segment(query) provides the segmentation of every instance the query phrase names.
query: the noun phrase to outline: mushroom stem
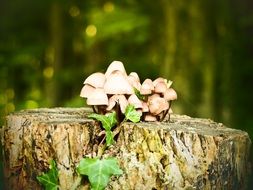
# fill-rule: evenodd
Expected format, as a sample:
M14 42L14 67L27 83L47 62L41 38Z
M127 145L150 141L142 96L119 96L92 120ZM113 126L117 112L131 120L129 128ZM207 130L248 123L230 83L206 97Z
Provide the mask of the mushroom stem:
M168 111L168 113L170 109L172 104L172 103L171 99L169 102L169 106ZM170 122L170 113L169 115L168 122Z
M164 120L166 116L169 111L169 109L168 109L164 111L163 110L163 114L161 118L160 117L160 121L163 121Z
M95 107L95 105L92 105L92 109L94 113L97 113Z

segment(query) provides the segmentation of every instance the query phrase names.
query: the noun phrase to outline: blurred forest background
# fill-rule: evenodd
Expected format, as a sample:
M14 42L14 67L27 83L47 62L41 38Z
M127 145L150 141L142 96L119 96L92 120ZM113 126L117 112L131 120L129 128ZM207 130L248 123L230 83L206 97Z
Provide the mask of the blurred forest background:
M247 131L253 140L253 11L253 0L190 0L186 1L178 0L158 0L154 1L140 0L110 0L94 0L90 1L72 0L41 0L37 1L29 0L0 0L0 126L4 124L4 116L11 112L23 109L60 106L79 107L84 106L84 100L78 97L84 80L91 72L102 71L114 60L119 60L123 62L128 72L135 71L139 73L141 79L148 78L154 79L160 76L173 80L173 86L178 93L178 99L173 106L174 113L185 114L195 117L201 117L210 118L218 122L222 122L229 127L241 129Z

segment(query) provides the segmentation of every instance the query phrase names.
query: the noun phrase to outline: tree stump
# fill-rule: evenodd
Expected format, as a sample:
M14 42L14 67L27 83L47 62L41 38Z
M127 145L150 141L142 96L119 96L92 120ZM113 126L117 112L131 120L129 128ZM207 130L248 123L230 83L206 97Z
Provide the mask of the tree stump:
M106 189L135 189L139 190L146 189L230 189L246 189L247 179L249 168L248 158L251 143L247 133L240 130L231 129L207 119L201 119L178 115L171 115L171 122L141 122L136 124L128 122L123 124L114 146L105 151L105 156L117 156L123 175L116 177L112 177ZM101 140L98 135L102 130L99 123L86 117L92 110L85 108L62 108L46 109L25 110L8 115L3 130L3 139L5 189L20 189L42 189L35 177L48 170L49 160L54 159L59 170L59 179L60 189L69 190L77 177L76 167L81 159L88 156L96 156L98 144ZM79 189L88 189L89 185L87 180L83 180Z

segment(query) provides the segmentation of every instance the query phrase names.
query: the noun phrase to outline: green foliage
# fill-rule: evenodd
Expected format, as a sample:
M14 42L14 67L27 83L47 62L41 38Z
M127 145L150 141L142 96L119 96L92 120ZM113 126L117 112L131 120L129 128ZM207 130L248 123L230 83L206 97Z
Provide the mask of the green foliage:
M141 113L136 111L134 105L129 104L126 109L125 114L125 119L128 120L132 121L132 122L136 123L140 121L140 118L142 114Z
M80 162L79 166L77 168L77 172L82 175L87 175L90 182L93 190L101 190L105 188L108 183L111 176L114 175L120 175L124 172L119 168L118 162L116 158L106 158L101 160L97 158L83 158Z
M109 146L113 144L114 143L113 134L111 131L111 128L116 125L117 121L116 116L116 114L117 113L114 112L104 115L93 113L88 116L90 118L96 119L97 120L101 122L104 129L105 129L106 135L106 145Z
M140 91L138 89L134 88L135 95L139 98L137 99L139 99L144 101L146 97L140 93Z
M107 131L111 130L112 127L117 123L116 114L117 113L114 112L110 113L106 115L104 115L93 113L87 116L90 118L96 119L97 120L101 122L104 129Z
M41 185L42 184L45 188L45 190L57 190L58 188L58 170L56 166L56 164L54 160L51 160L50 162L49 171L46 173L41 174L43 175L37 176L37 179Z

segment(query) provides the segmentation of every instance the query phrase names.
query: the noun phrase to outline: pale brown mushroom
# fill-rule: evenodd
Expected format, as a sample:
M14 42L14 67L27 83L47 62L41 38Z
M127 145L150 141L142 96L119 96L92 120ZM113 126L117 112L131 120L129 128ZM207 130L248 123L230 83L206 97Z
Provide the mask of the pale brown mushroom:
M104 89L100 88L96 88L95 90L94 88L94 91L88 95L87 100L87 105L108 105L108 98L105 92L104 93Z
M152 122L157 121L157 120L156 116L155 116L151 114L146 114L144 117L144 121Z
M163 94L163 96L167 101L176 100L177 99L177 95L176 91L172 88L168 88Z
M143 95L147 95L151 94L154 89L154 87L153 83L151 79L146 79L142 84L140 89L140 93Z
M149 112L149 108L147 103L143 101L142 102L142 112Z
M163 82L158 82L157 84L156 82L155 88L154 92L155 90L155 93L164 93L167 89L167 83Z
M95 89L96 88L88 84L85 84L81 90L80 95L80 97L87 98Z
M118 61L113 61L108 67L105 73L106 78L110 76L108 75L110 75L115 71L119 71L125 76L127 75L126 72L125 68L122 62Z
M130 84L127 79L127 76L123 75L121 71L114 71L108 76L104 86L105 93L108 94L123 94L127 95L128 94L132 94L134 93L133 88Z
M136 72L132 72L128 75L132 77L134 77L139 83L140 81L140 79L137 73Z
M84 80L84 84L88 84L96 88L103 88L104 84L106 79L104 74L99 72L95 72L97 73L94 73L87 77L85 81Z
M167 83L167 79L160 77L158 78L153 81L153 85L156 86L156 84L160 82L164 82Z
M159 98L156 94L149 97L148 104L150 113L155 114L153 115L157 115L159 114L163 111L169 109L169 105L168 100L167 102L164 98L160 97Z
M106 109L107 111L111 111L115 106L117 104L119 104L121 112L121 113L125 113L125 110L128 104L128 102L125 96L123 95L113 95L113 96L109 98L109 100L108 105Z
M131 85L133 87L138 90L140 90L141 86L140 82L135 76L131 75L128 76L128 81Z
M142 103L142 101L138 99L138 97L134 94L132 94L128 99L128 103L134 105L134 106L136 109L139 108L143 108Z

